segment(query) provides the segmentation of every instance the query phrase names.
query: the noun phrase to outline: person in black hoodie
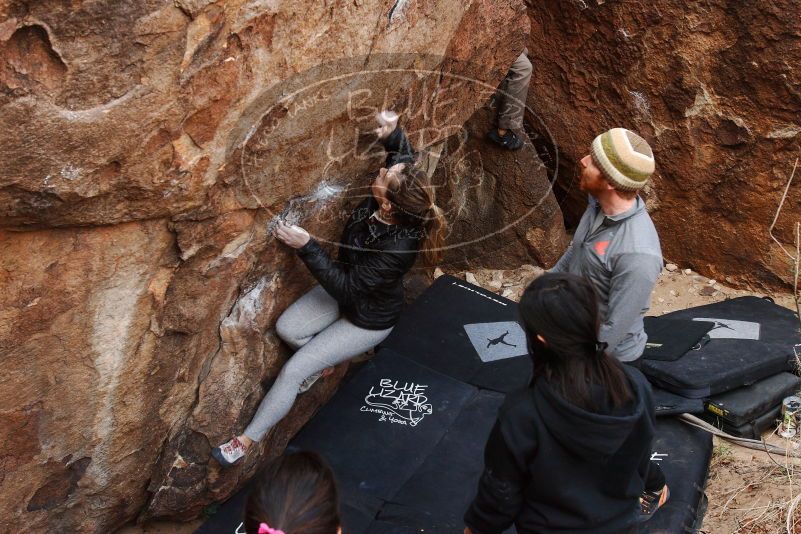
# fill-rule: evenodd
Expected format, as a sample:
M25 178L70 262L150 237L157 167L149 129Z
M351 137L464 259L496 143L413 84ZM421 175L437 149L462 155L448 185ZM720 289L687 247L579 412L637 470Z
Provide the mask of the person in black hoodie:
M658 465L650 461L655 419L650 385L638 370L622 364L605 352L606 346L598 341L599 316L596 296L590 283L584 278L569 273L549 273L538 278L525 291L520 302L520 313L534 360L534 375L529 388L509 395L501 408L485 448L485 466L475 499L465 515L466 534L500 534L514 523L519 533L613 533L636 532L638 523L648 518L667 500L668 490Z
M212 449L212 455L223 467L230 467L242 459L253 442L260 441L267 432L288 413L298 395L325 370L365 352L378 344L388 336L399 317L404 301L403 276L414 264L421 248L428 262L437 263L443 239L445 223L441 208L436 206L434 192L425 173L414 167L415 155L410 143L397 124L397 115L384 112L378 115L379 127L375 130L387 152L387 166L380 169L371 186L371 195L356 207L346 224L340 241L336 260L302 228L278 223L275 237L295 250L319 284L290 306L277 320L276 333L296 352L285 365L243 433Z

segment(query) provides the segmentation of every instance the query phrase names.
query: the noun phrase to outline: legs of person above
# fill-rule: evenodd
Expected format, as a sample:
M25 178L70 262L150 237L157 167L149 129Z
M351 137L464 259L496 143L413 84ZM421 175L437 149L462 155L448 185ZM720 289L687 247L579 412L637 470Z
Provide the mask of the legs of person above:
M506 90L502 98L502 103L499 108L498 119L498 130L503 131L522 128L527 95L532 72L532 66L524 50L513 63L506 78Z
M641 370L643 357L641 356L637 358L637 359L629 361L622 362L623 364L628 365L639 370Z
M509 150L517 150L523 146L523 142L512 130L522 128L525 105L530 80L532 72L532 66L524 51L513 63L503 83L498 113L497 128L491 131L488 136L492 141Z
M335 299L324 290L321 285L316 285L286 309L279 318L276 324L276 333L283 341L296 351L313 338L312 337L326 328L340 317L339 306Z
M307 343L318 333L328 327L339 318L340 314L338 303L320 285L316 285L287 308L279 318L276 324L276 334L289 346L296 351ZM244 436L239 436L213 449L212 454L222 466L231 466L244 456L248 447L252 441Z
M251 422L245 430L241 439L249 445L253 441L260 441L265 433L288 413L295 401L299 387L305 378L337 363L330 360L325 360L323 355L315 350L317 344L311 341L292 356L284 366L276 380L261 402L258 409ZM325 346L319 348L325 350Z
M252 421L245 431L244 436L253 441L260 441L264 434L286 415L294 402L299 386L303 379L328 367L332 367L363 353L383 341L389 334L392 329L378 330L369 330L358 327L345 318L341 318L317 335L293 355L284 367L275 383L262 401Z
M345 318L340 318L323 331L314 336L291 357L262 401L254 417L242 435L214 449L213 455L224 466L232 465L240 459L252 442L261 440L265 434L287 414L295 401L299 387L306 377L350 359L377 345L387 337L392 329L378 330L370 330L357 327Z
M338 303L321 286L317 285L290 306L279 318L276 325L276 334L290 347L297 350L311 340L313 336L327 327L340 316ZM299 393L305 393L320 377L328 376L334 371L331 367L324 370L305 377L299 388Z
M321 378L329 376L334 372L334 367L328 367L323 370L317 372L303 380L300 385L298 389L298 393L301 394L306 392Z

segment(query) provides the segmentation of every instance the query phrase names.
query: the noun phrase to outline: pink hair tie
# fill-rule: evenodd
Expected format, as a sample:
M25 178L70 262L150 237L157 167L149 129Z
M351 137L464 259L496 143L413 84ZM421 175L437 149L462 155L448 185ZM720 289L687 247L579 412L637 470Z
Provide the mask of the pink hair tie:
M258 534L285 534L282 530L274 529L265 523L261 523L258 530Z

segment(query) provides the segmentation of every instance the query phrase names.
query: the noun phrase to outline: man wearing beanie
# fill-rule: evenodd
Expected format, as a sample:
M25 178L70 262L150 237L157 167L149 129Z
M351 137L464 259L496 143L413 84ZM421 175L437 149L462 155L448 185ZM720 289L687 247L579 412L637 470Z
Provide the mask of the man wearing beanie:
M655 168L653 152L646 141L634 132L623 128L614 128L596 137L592 143L590 153L581 160L580 188L590 195L589 205L582 217L569 247L551 270L559 272L569 272L587 277L593 283L599 298L599 309L602 320L599 339L607 344L609 353L623 362L638 366L647 340L643 325L643 318L649 307L651 294L663 263L658 235L638 191L646 185Z

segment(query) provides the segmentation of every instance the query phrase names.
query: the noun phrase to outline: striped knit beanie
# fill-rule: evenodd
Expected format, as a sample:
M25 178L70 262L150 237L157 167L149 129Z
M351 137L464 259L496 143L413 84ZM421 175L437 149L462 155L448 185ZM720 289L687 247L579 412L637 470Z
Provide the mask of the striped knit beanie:
M591 146L591 157L604 176L616 189L625 190L638 190L644 187L655 169L655 162L653 153L647 142L641 137L632 131L622 128L613 128L596 137Z

